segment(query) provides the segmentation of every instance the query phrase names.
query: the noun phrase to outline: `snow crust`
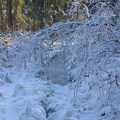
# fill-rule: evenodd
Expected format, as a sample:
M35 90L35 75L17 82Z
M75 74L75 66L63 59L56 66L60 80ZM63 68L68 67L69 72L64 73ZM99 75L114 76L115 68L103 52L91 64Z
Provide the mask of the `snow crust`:
M89 86L85 83L79 88L78 98L76 100L74 97L74 89L75 83L68 83L67 85L63 85L59 84L59 80L57 84L54 84L50 81L43 80L38 78L35 78L34 75L25 71L23 72L17 72L9 70L4 71L7 72L9 77L10 80L11 78L12 83L10 83L4 82L0 84L1 87L0 92L0 120L13 120L11 119L20 120L119 120L120 115L118 111L120 110L119 98L115 98L118 99L118 103L114 103L113 105L109 105L109 101L104 97L100 97L103 95L102 90L98 89L98 86L93 89L89 90ZM119 89L115 88L115 85L113 89L117 90L116 93L118 92L119 94Z

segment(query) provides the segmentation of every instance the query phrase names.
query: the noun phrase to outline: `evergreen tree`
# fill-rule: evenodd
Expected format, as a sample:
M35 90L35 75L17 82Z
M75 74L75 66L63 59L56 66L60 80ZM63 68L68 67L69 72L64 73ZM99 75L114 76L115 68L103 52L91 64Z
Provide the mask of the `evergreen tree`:
M11 28L13 27L13 21L12 8L13 8L12 4L12 0L7 0L7 15L8 19L7 17L8 23L8 27Z
M79 4L77 7L76 4L77 3L73 2L70 0L5 0L0 0L0 31L7 31L7 32L20 30L35 31L39 29L44 27L46 25L50 25L50 26L54 23L58 22L62 20L69 20L74 21L74 20L78 21L85 20L86 18L84 14L83 16L83 11L81 11L85 8L85 4L82 2L78 2ZM80 17L81 15L82 19L78 17ZM77 12L75 9L77 8Z

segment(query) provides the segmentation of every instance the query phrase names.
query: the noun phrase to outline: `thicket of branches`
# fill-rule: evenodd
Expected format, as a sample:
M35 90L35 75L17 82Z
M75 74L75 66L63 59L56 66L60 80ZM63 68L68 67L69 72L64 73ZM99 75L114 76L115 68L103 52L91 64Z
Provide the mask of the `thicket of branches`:
M45 68L46 70L52 58L51 55L51 51L62 49L67 55L66 60L66 64L69 70L69 74L67 78L74 79L78 82L77 85L79 85L79 83L83 78L88 77L93 74L99 75L103 72L115 78L113 81L119 86L118 82L119 72L116 68L112 71L113 68L119 65L118 57L120 52L119 50L120 38L120 33L119 26L120 28L119 19L120 21L119 16L120 16L119 11L120 2L118 1L114 2L104 1L98 1L90 4L94 7L91 7L90 7L89 11L94 12L91 10L96 9L94 14L91 14L91 19L87 22L59 22L53 25L52 27L46 26L41 30L36 33L28 33L18 37L16 36L15 41L12 42L16 45L15 46L16 62L13 63L19 63L16 65L22 65L26 69L31 65L35 66L35 65L41 69ZM109 67L110 63L112 68ZM10 55L14 57L14 54Z
M6 59L0 63L4 63L8 61L13 65L7 66L10 67L14 66L17 69L24 69L30 71L39 72L40 75L47 76L46 72L49 65L56 55L59 55L59 52L64 52L65 58L65 64L68 70L68 79L76 82L75 91L75 97L77 96L77 92L81 85L85 82L89 86L88 90L92 90L96 86L102 91L101 96L113 102L110 97L114 95L117 101L120 96L112 93L113 89L120 89L120 76L119 69L120 61L119 63L120 51L120 12L119 14L120 8L120 2L111 0L112 1L96 1L92 2L89 6L90 18L87 22L67 22L65 21L56 23L51 26L46 26L41 30L37 32L31 32L21 35L16 31L15 34L14 40L11 40L12 44L4 48L6 51ZM97 76L94 79L93 76Z

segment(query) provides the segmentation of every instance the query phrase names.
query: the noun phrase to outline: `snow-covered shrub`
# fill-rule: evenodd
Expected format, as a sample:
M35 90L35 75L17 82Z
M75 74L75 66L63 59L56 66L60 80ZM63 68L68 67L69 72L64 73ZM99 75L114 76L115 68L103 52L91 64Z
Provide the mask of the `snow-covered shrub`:
M81 95L83 88L86 89L83 91L87 94L90 94L89 99L85 101L93 101L91 100L90 99L94 98L93 100L94 102L85 105L85 104L82 106L86 107L82 110L88 112L89 110L94 108L99 111L99 110L104 111L105 109L105 112L101 112L101 116L105 119L108 117L110 120L110 116L115 116L116 113L119 113L118 108L119 107L116 107L114 103L118 102L119 94L118 96L120 86L119 73L119 67L120 63L118 60L120 56L119 51L120 35L119 22L118 22L120 15L118 11L119 11L120 4L119 0L113 7L109 2L110 1L100 1L95 3L97 6L98 4L99 8L92 16L90 20L86 23L80 27L78 27L74 34L76 41L77 45L74 46L70 48L71 54L68 61L69 76L74 80L76 80L75 91L75 96L73 97L77 97L77 102L74 102L79 105L82 96ZM94 107L93 103L97 103ZM97 104L98 102L100 106L96 106ZM111 119L115 119L113 118L111 117Z
M46 73L48 67L50 63L54 58L57 54L51 57L51 53L53 54L55 50L61 50L69 55L65 56L65 60L68 70L68 79L74 80L72 81L77 81L77 85L79 88L79 85L82 81L81 82L82 78L84 82L87 76L88 77L92 75L97 75L97 82L102 83L103 83L102 74L107 73L105 74L111 75L114 79L116 75L112 72L114 71L110 71L111 64L113 58L115 63L114 68L116 64L120 64L117 58L119 55L119 33L120 31L118 25L119 27L119 13L117 12L119 8L119 2L118 2L113 6L107 1L91 1L90 5L91 4L93 4L90 8L97 6L97 11L93 14L88 22L60 22L53 25L52 27L46 26L41 30L35 33L28 33L23 35L18 38L16 38L15 45L15 53L14 51L16 57L15 62L19 69L20 68L26 69L30 71L34 70L36 78L37 77L39 77Z
M24 104L25 108L23 112L24 113L20 115L19 119L22 120L46 120L46 113L43 107L41 106L35 106L33 107L31 103L29 101L25 101Z
M92 17L90 21L85 24L80 28L79 27L79 31L75 31L76 36L78 36L74 39L76 39L78 44L74 47L74 51L72 57L72 61L71 62L75 64L78 72L77 74L78 76L78 82L82 77L82 79L86 77L86 73L88 77L90 74L95 74L98 76L97 81L98 79L100 83L103 83L102 76L100 75L102 72L105 73L110 74L114 72L116 68L114 67L115 68L111 71L110 69L111 65L113 69L113 65L117 67L119 63L118 60L115 64L111 63L113 62L111 59L114 59L114 62L116 61L116 57L119 57L119 41L120 31L118 28L116 31L116 27L117 27L119 23L115 22L113 27L113 22L114 22L112 18L115 17L117 22L118 19L119 21L118 14L113 13L116 12L112 9L110 7L106 2L101 2L101 5L99 11L96 12ZM112 77L115 77L115 74L113 74ZM74 68L73 71L76 74L74 71Z
M16 65L14 65L17 70L22 68L23 69L29 71L33 71L31 72L35 73L35 77L44 78L43 76L46 76L47 69L50 63L56 56L57 55L62 52L63 53L67 53L68 49L65 48L67 48L72 44L73 44L74 41L72 41L73 34L77 27L82 25L84 23L78 22L61 22L54 24L52 27L46 26L41 30L35 33L28 33L14 39L14 52L13 54L14 58L12 62Z

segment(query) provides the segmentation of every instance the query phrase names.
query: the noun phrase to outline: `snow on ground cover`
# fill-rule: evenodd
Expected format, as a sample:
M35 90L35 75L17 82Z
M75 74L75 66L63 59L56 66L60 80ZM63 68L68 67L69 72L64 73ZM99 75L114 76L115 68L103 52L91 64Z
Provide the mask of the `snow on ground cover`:
M49 97L50 93L49 86L50 88L50 82L48 81L42 81L42 80L30 77L31 76L29 73L29 75L23 72L24 73L15 73L14 71L14 74L10 74L9 72L9 75L13 82L11 83L5 83L0 85L1 90L3 93L3 94L0 98L0 120L13 120L11 119L18 120L35 120L39 119L41 120L45 120L47 116L45 108L47 97ZM41 89L42 87L42 91Z
M69 84L65 86L63 86L58 84L54 84L52 85L53 93L50 99L51 99L51 103L48 105L48 109L51 109L52 112L49 114L48 120L57 120L55 119L60 120L64 120L66 112L72 107L72 104L71 99L73 96L73 89L71 89L68 87L72 85Z
M97 83L93 84L94 83L93 79L95 79L95 76L85 79L89 79L90 83L90 84L85 83L87 82L82 82L81 86L78 89L77 97L76 99L74 95L75 85L77 83L67 83L69 84L62 86L64 85L59 84L59 80L57 84L53 84L51 79L51 81L49 81L43 80L39 78L35 78L34 74L30 72L22 71L24 72L15 72L14 70L10 69L4 69L4 73L8 73L8 78L12 81L11 83L4 81L4 82L0 84L0 120L13 120L11 119L18 120L119 120L120 114L119 109L120 111L119 96L119 90L114 84L112 88L111 87L112 94L110 100L112 100L116 99L115 103L109 104L113 101L108 101L106 92L108 90L101 91L103 90L99 88ZM116 98L116 93L118 93L117 97ZM5 79L7 78L2 77Z
M36 70L33 72L31 68L28 72L24 70L19 72L11 68L7 68L1 67L0 78L1 79L0 86L0 120L13 120L11 119L20 120L119 120L120 116L120 103L119 101L120 97L119 92L119 88L114 83L111 87L106 81L108 78L107 74L89 76L89 78L83 79L83 80L77 89L77 96L74 96L76 91L75 90L76 83L69 83L66 79L67 73L62 73L66 71L64 62L62 60L64 59L60 56L57 58L52 60L53 64L49 67L49 71L50 71L52 75L51 80L45 80L40 78L36 78L35 74ZM99 80L100 75L103 79L102 84ZM54 73L58 75L58 77L54 77ZM102 85L104 86L102 90L101 84ZM60 67L56 67L57 64ZM74 70L75 74L76 70ZM66 81L65 83L63 82Z

